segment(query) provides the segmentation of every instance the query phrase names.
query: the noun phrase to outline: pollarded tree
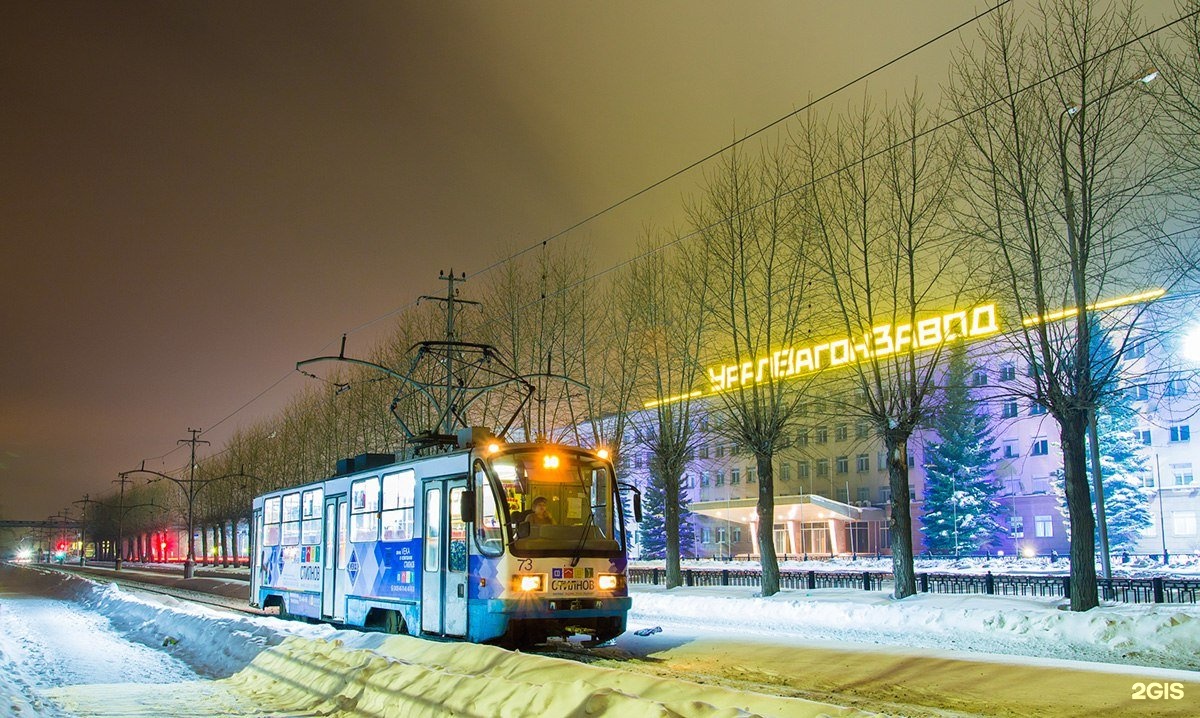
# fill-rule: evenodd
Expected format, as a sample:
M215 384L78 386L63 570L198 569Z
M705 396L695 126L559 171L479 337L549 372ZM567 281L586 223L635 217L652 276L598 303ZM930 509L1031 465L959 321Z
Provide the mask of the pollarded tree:
M803 385L785 375L776 352L795 345L807 329L814 251L801 225L802 197L795 195L796 175L785 152L767 150L748 162L735 151L726 156L718 170L709 175L706 191L700 202L690 210L692 224L703 243L703 256L696 259L695 266L705 268L710 322L705 346L722 365L708 370L712 396L707 403L716 409L715 430L754 455L758 477L757 540L762 569L762 594L767 597L779 591L779 571L775 543L774 455L786 444L787 431L803 405Z
M666 563L666 587L682 586L681 558L686 550L690 552L692 535L688 528L687 492L683 482L688 463L695 450L697 414L702 407L691 395L703 376L699 361L706 313L709 301L706 267L701 259L669 251L670 242L646 242L642 245L642 258L631 267L628 300L632 309L628 333L647 358L639 386L646 399L644 410L635 414L632 423L634 439L649 455L649 488L662 510L662 533ZM653 517L649 526L642 526L643 533L655 531Z
M1041 0L1033 17L1023 21L1006 8L994 13L977 43L962 52L955 65L952 96L962 120L958 125L969 148L962 168L966 200L956 213L979 244L992 250L1003 309L1015 318L1007 337L1030 371L1013 395L1044 407L1060 428L1066 500L1071 524L1071 609L1082 612L1098 605L1086 436L1089 415L1099 407L1114 367L1097 366L1090 353L1092 317L1107 300L1147 288L1176 286L1188 268L1182 261L1160 262L1158 239L1170 233L1161 225L1166 212L1157 186L1168 164L1149 132L1157 108L1136 79L1147 76L1138 9L1133 3Z
M989 545L1002 530L997 518L1002 510L995 496L1001 488L991 471L995 448L988 415L972 397L968 383L973 372L964 343L958 342L951 347L939 405L927 427L936 435L925 445L926 492L921 527L927 548L934 553L960 555L972 553Z
M947 339L984 334L992 325L970 306L975 275L970 248L946 227L945 218L953 206L952 192L958 154L953 137L935 130L939 121L915 92L882 114L866 103L833 123L810 115L793 138L810 188L810 223L819 240L820 287L829 298L828 343L817 344L813 357L820 361L820 347L826 348L824 361L810 368L835 387L835 411L867 421L885 447L890 494L889 524L896 598L916 594L909 481L908 441L936 410L937 378Z

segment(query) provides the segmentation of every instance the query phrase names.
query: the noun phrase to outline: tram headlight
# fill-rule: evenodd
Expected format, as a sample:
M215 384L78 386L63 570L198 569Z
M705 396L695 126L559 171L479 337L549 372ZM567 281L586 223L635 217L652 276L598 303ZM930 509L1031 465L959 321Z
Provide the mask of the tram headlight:
M614 574L599 574L597 578L597 586L599 590L609 591L617 589L620 585L621 576Z
M524 592L532 592L541 591L545 589L544 576L539 573L534 575L518 575L515 582L519 591Z

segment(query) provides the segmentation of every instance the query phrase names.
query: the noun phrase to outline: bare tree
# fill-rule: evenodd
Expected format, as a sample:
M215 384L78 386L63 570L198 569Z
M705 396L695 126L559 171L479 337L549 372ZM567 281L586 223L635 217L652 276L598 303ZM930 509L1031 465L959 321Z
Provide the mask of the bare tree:
M1152 191L1166 165L1149 138L1153 104L1136 79L1146 75L1146 58L1138 49L1139 16L1134 4L1044 0L1026 23L1007 10L995 13L976 46L955 60L953 95L968 148L963 172L968 201L961 207L969 231L995 254L998 284L1014 326L1007 336L1029 367L1023 397L1047 410L1060 427L1066 499L1071 527L1071 609L1083 611L1098 605L1093 515L1087 471L1087 429L1105 386L1120 386L1113 379L1121 364L1090 355L1093 318L1106 298L1151 286L1171 286L1179 279L1179 265L1157 262L1163 207Z
M973 319L962 304L974 279L971 264L944 220L951 207L957 155L951 134L931 132L939 118L925 108L916 90L884 114L865 101L835 122L809 115L794 138L810 195L808 216L820 251L821 288L827 293L833 320L829 330L843 339L830 342L826 364L812 367L831 388L832 406L841 416L857 416L869 422L885 447L891 499L889 522L896 598L916 594L909 484L908 442L933 411L941 360L949 338L968 335Z
M666 573L666 588L682 586L681 553L682 508L687 498L683 478L696 443L695 416L698 405L693 390L704 379L700 361L704 324L708 301L708 280L703 259L680 253L669 254L664 242L653 243L648 240L641 246L643 258L636 263L628 280L627 302L634 321L620 329L646 353L647 367L641 384L649 401L634 423L634 439L649 451L651 480L663 494Z
M786 432L802 402L800 386L786 377L777 352L793 345L806 324L807 291L812 272L809 247L799 224L802 210L793 193L795 174L783 151L765 151L749 162L735 152L725 157L718 170L708 176L705 194L697 205L689 209L693 225L703 242L711 297L710 351L719 352L724 365L708 371L721 416L716 430L755 456L758 479L757 542L762 563L762 595L772 595L779 591L779 568L774 542L775 510L773 456L785 444Z

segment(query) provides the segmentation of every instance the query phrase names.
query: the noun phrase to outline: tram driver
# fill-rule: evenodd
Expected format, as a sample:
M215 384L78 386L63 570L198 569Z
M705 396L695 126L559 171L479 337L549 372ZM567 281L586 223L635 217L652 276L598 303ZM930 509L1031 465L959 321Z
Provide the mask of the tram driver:
M533 511L526 520L532 525L553 525L555 521L548 511L547 498L539 496L533 500Z

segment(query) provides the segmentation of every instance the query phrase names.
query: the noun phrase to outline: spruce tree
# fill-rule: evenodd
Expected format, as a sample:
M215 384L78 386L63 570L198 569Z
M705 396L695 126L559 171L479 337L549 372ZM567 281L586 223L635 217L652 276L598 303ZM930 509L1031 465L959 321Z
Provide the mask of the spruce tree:
M661 559L665 558L666 544L664 495L661 487L658 482L652 479L647 482L643 498L643 515L639 528L641 555L641 559Z
M665 510L666 499L661 480L656 480L653 470L646 484L643 499L643 517L639 527L641 559L661 559L665 558L667 544ZM687 509L687 500L686 491L681 491L675 502L679 505L680 527L679 536L680 556L684 558L694 557L694 534L690 527L691 514Z
M921 525L927 547L932 553L962 555L972 553L992 543L1002 530L996 518L1002 510L995 497L1000 488L991 471L995 449L988 416L971 396L968 380L974 370L967 357L965 343L959 342L951 348L940 405L928 426L936 435L926 448L926 495Z
M1091 329L1091 350L1093 365L1108 379L1102 386L1096 414L1096 421L1105 512L1110 552L1127 551L1135 547L1142 531L1151 525L1152 519L1149 506L1151 492L1143 488L1140 477L1149 472L1149 459L1140 450L1140 444L1136 437L1137 415L1128 392L1119 387L1117 365L1121 355L1113 348L1108 333L1096 322ZM1062 470L1054 472L1055 488L1062 514L1067 516L1062 488ZM1088 487L1094 513L1096 509L1095 486L1093 481ZM1098 521L1095 535L1096 545L1100 545ZM1092 471L1090 451L1087 463L1089 475Z

